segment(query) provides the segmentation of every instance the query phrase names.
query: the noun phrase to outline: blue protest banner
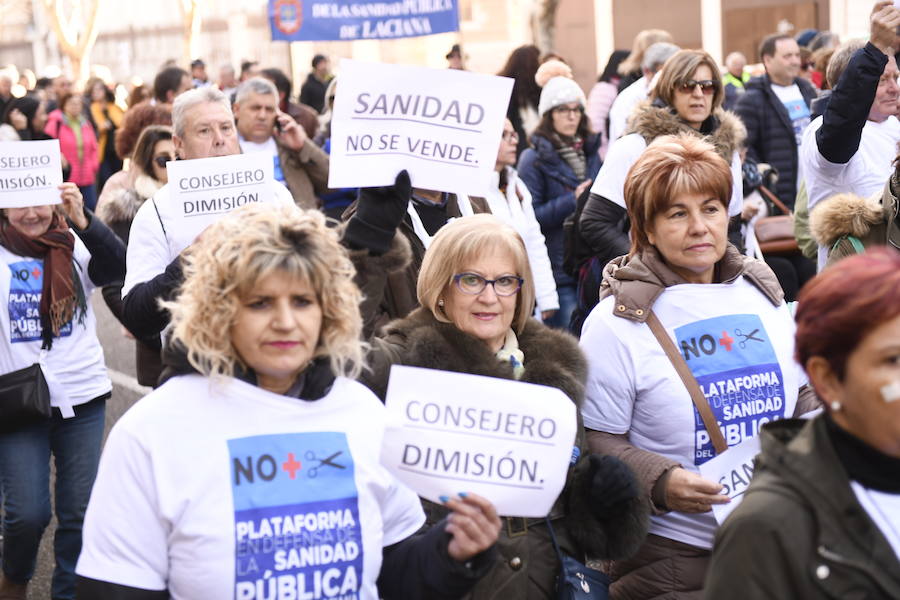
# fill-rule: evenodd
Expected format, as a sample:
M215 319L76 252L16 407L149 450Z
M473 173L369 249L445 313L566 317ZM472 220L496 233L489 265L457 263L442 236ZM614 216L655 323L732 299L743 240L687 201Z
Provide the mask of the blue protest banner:
M268 9L272 40L289 41L327 41L371 39L388 39L419 36L458 31L458 0L396 0L392 1L350 0L319 1L315 0L269 0Z

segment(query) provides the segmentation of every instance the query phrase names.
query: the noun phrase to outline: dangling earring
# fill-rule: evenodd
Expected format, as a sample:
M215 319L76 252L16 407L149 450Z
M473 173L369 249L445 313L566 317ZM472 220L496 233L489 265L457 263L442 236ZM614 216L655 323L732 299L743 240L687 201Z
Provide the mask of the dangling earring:
M840 411L842 404L838 401L833 401L830 405L831 410L834 412Z

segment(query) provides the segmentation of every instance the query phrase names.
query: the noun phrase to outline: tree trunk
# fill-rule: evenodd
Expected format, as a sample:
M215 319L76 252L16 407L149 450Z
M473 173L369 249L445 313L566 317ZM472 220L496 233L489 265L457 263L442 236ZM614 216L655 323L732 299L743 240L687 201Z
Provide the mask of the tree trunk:
M69 58L75 80L84 83L90 77L90 54L98 33L96 26L100 0L83 0L74 3L72 14L66 17L64 4L63 0L44 0L44 8L61 50ZM86 18L82 19L82 12L86 9Z
M554 51L555 44L554 42L556 19L556 12L559 4L559 0L536 0L536 4L533 14L532 20L534 33L535 45L540 49L542 54L546 54Z
M182 17L183 29L183 38L182 61L187 68L193 60L200 57L200 37L202 20L201 19L200 8L201 0L180 0L179 5Z

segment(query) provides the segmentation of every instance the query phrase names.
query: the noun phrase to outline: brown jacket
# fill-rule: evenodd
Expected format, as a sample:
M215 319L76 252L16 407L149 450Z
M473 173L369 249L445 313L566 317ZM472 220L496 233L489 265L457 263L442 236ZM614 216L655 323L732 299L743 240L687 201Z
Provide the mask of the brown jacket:
M651 247L636 257L622 256L607 264L600 293L601 300L609 295L615 296L615 316L638 322L645 322L654 302L667 287L686 282L668 267L656 249ZM652 510L657 514L665 513L665 487L667 475L678 463L655 453L636 448L629 443L626 435L615 435L603 432L588 431L588 441L592 451L617 456L632 468L648 494ZM759 290L768 301L777 307L783 300L784 294L774 274L764 262L744 256L733 246L729 244L723 257L715 267L714 282L731 283L741 275ZM818 400L808 385L800 390L795 414L803 414L818 406Z
M810 215L810 229L818 244L829 249L827 265L830 265L846 257L858 253L847 236L852 236L861 241L864 247L887 245L900 249L900 221L897 216L900 211L900 202L892 190L892 184L889 180L885 185L883 191L868 198L863 198L852 193L837 194L820 203ZM895 182L894 187L900 185Z
M370 361L371 368L360 380L384 400L391 365L398 364L514 380L512 366L498 360L483 342L461 331L451 324L440 322L426 309L418 308L405 318L390 323L383 330L383 336L373 340ZM644 539L648 523L648 511L642 499L637 498L620 518L601 521L594 517L588 505L589 463L583 436L579 434L576 443L581 451L579 461L569 469L566 485L552 511L554 529L561 545L568 554L582 560L587 556L598 558L622 558L634 552ZM549 600L555 597L553 586L559 566L552 547L547 529L540 519L527 519L527 528L522 528L522 518L505 519L497 545L498 553L496 565L467 596L467 600L509 600L516 599ZM551 329L531 318L517 338L525 359L521 381L558 388L579 407L583 399L587 365L576 340L569 334ZM425 501L429 523L435 523L446 515L446 509Z
M328 190L329 156L310 139L306 140L303 146L298 152L278 143L278 155L286 185L290 191L296 204L305 209L317 208L321 205L318 197Z
M418 275L425 252L425 247L414 232L410 219L406 216L397 231L407 243L403 245L411 251L408 264L403 268L389 271L385 269L373 269L359 261L365 260L363 254L354 253L354 262L358 272L357 282L365 297L361 308L364 321L364 334L368 339L390 321L407 316L418 304L416 289ZM491 213L486 202L483 198L469 197L474 214ZM451 217L460 217L461 213L455 195L450 194L447 206L447 214ZM355 201L342 216L346 222L356 211ZM395 247L392 252L399 249L400 241L395 239Z

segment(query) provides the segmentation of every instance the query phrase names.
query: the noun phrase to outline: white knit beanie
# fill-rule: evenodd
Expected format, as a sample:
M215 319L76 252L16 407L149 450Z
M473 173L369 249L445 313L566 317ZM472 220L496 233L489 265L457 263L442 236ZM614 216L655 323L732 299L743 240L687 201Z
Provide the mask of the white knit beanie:
M557 76L549 80L543 88L540 97L538 111L541 117L550 110L561 105L573 102L578 102L582 107L586 107L586 99L584 93L578 84L573 80L567 77Z

